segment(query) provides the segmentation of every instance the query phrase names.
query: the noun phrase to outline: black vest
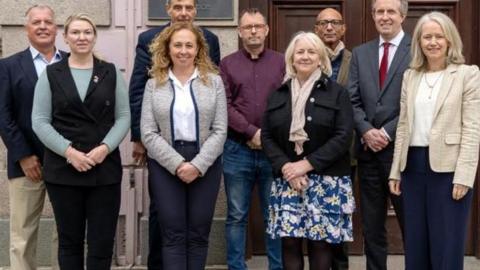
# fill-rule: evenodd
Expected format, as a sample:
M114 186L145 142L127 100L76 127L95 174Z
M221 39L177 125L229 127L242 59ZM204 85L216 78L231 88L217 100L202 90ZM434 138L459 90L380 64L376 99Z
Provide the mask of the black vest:
M64 57L60 62L47 66L47 74L52 95L52 125L57 132L72 142L72 147L86 153L100 144L115 122L115 107L116 73L114 65L94 58L93 72L84 101L81 100L68 64L68 57ZM86 186L107 185L121 182L122 167L118 148L111 152L102 163L97 165L87 172L78 172L74 167L67 163L65 158L46 148L44 158L44 178L46 182L65 185Z

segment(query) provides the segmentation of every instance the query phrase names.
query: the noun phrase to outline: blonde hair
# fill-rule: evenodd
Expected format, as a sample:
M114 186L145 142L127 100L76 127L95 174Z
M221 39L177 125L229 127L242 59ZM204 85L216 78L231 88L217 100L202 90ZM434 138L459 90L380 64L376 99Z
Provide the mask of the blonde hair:
M447 41L448 45L446 60L446 65L453 64L461 64L465 63L465 59L462 53L463 45L458 31L453 21L445 14L438 12L431 12L422 16L416 24L412 39L411 49L412 59L410 63L410 68L420 71L426 69L428 62L421 48L422 27L427 22L436 22L441 27Z
M152 56L152 66L148 73L155 79L158 84L163 84L167 82L168 78L168 71L173 65L170 55L169 47L173 34L184 29L191 31L195 35L198 50L195 58L194 63L198 70L199 76L201 80L204 84L209 85L210 81L208 77L209 72L210 73L218 74L217 69L211 61L208 55L208 46L200 29L190 23L178 22L164 29L153 41L149 46L149 50Z
M88 14L84 13L77 13L69 16L66 20L64 24L64 32L67 33L70 25L73 21L84 21L90 24L92 27L94 34L95 37L97 37L97 28L93 20Z
M301 31L296 34L295 35L290 42L286 50L285 55L286 71L285 80L291 79L296 76L296 71L293 65L293 59L296 42L300 40L305 40L312 44L317 52L319 56L320 60L320 68L322 72L331 77L332 71L331 64L324 44L318 36L312 32L305 32Z

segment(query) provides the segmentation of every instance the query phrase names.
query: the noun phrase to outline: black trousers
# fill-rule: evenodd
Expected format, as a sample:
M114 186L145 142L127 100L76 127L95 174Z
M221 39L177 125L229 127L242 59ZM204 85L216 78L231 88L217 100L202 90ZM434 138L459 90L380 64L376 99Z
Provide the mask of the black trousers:
M59 244L58 258L60 270L84 270L84 263L85 231L87 231L87 251L86 270L110 270L113 251L114 239L120 207L121 191L121 187L120 183L111 185L87 187L62 185L53 184L46 182L46 188L53 207L58 232Z
M405 218L405 269L410 270L438 270L449 269L462 270L464 265L465 238L467 234L468 218L473 197L472 189L460 200L453 200L452 195L454 173L437 173L430 169L428 147L409 147L406 169L402 174L401 188L404 202Z
M388 200L392 201L403 235L403 209L401 196L397 196L390 193L388 186L388 178L391 166L393 147L375 154L371 153L369 160L358 159L358 168L360 192L360 199L362 222L367 263L367 270L387 270L387 239L385 226L387 214Z
M205 174L189 184L185 184L177 176L173 175L153 160L148 160L149 178L153 200L156 210L162 237L161 244L163 270L201 270L205 268L208 246L209 235L211 226L222 173L221 158L218 158ZM194 158L197 153L196 143L177 142L174 148L188 161Z
M148 229L149 237L149 251L147 260L147 264L148 270L163 270L162 263L162 240L160 226L158 219L158 214L157 209L155 205L154 200L150 200L149 211L149 225ZM150 198L152 198L152 186L150 180L148 184L148 189ZM154 162L153 160L147 162Z

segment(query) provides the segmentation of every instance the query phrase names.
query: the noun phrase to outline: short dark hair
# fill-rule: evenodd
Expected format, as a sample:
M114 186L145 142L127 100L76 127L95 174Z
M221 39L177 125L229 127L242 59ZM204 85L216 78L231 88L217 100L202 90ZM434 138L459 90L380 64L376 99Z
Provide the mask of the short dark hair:
M260 14L263 18L265 23L267 23L265 15L261 13L261 11L257 8L246 8L248 9L244 9L240 12L239 19L239 24L241 19L245 14L249 13L248 14L252 15L256 14Z

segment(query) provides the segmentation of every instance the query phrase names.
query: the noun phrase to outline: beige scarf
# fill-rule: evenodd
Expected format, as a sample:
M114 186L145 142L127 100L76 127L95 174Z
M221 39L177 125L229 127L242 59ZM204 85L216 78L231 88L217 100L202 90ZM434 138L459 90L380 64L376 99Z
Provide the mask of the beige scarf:
M305 120L305 106L308 98L312 90L315 81L319 79L322 73L318 67L309 77L304 83L301 87L299 80L295 77L293 78L291 83L292 107L292 119L289 136L289 141L294 142L295 144L295 152L299 155L303 153L303 146L304 142L309 140L308 135L304 130Z
M335 50L330 49L332 48L326 47L326 48L328 56L331 61L333 61L337 58L340 53L345 47L344 43L341 40L337 46L336 46Z

